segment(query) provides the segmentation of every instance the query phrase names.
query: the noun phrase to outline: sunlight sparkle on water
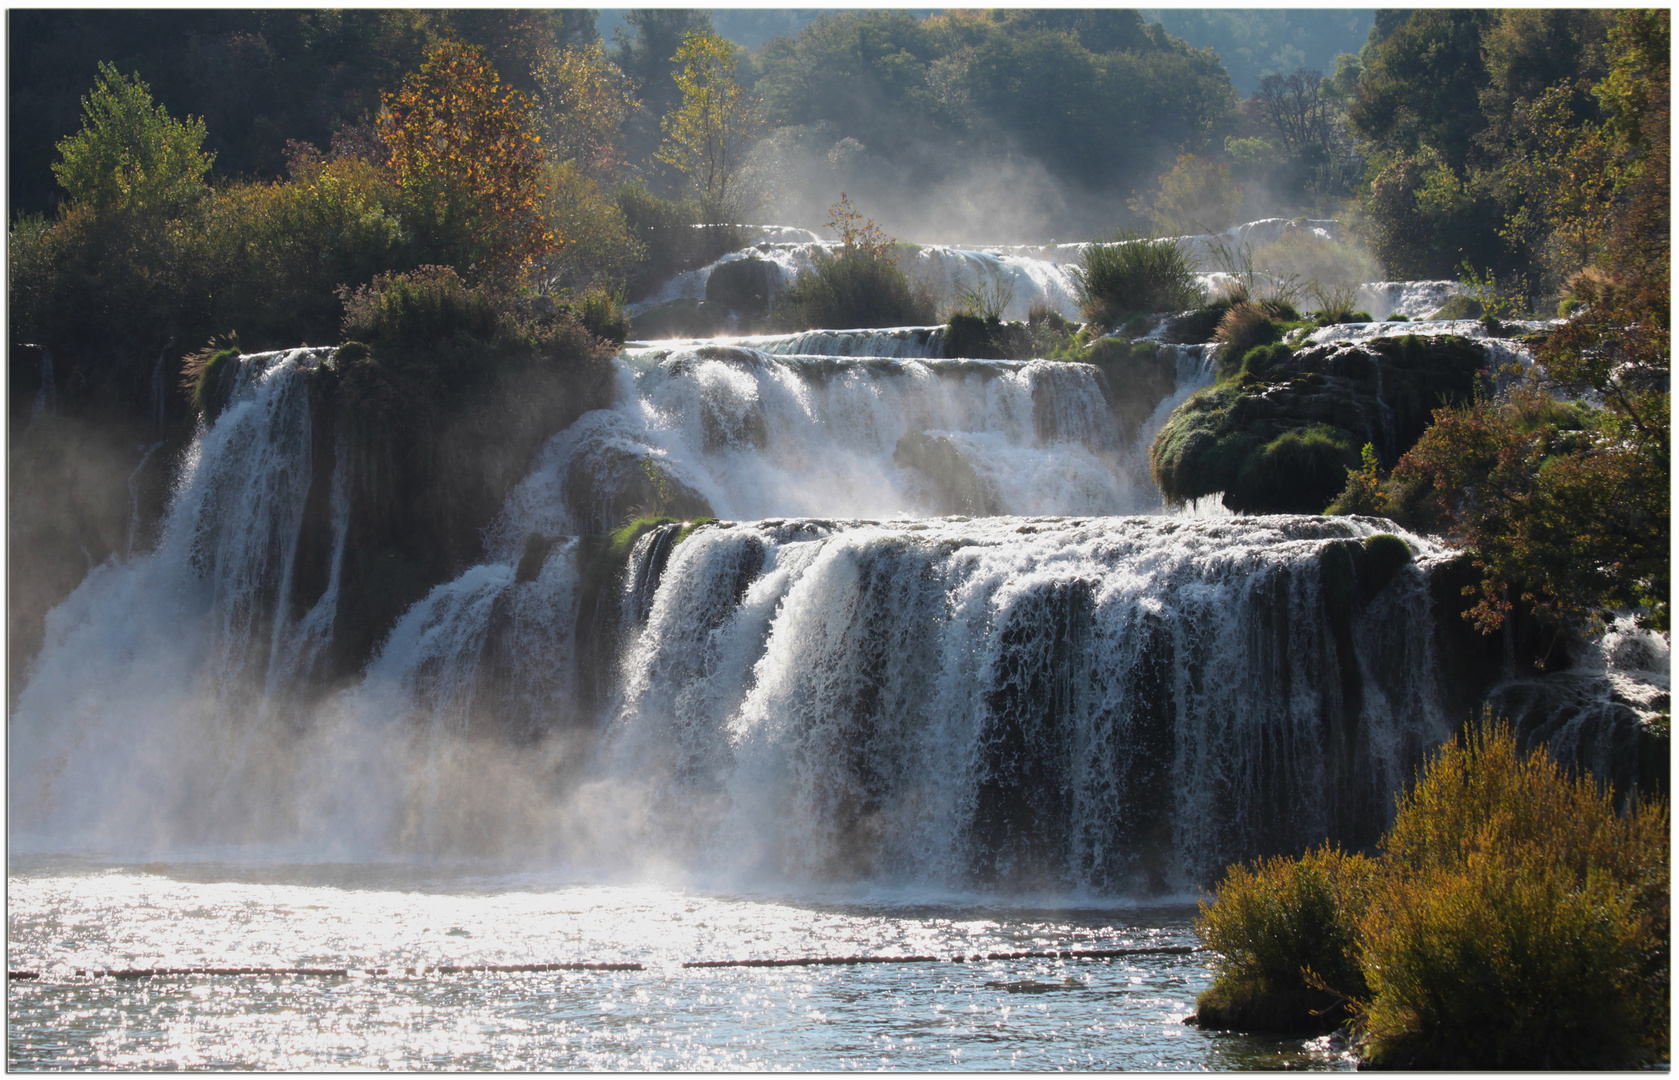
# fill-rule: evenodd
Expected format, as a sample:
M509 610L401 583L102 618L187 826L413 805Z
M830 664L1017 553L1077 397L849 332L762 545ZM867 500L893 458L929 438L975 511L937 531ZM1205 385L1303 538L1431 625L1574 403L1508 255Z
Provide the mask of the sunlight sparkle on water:
M1283 1063L1323 1068L1345 1064L1330 1047L1217 1037L1182 1025L1208 975L1198 956L1158 955L1107 961L1027 960L751 969L683 969L686 960L872 955L962 955L1052 949L1192 944L1187 908L1023 908L901 899L844 901L710 895L650 886L577 885L530 875L489 876L387 867L244 867L184 865L108 868L14 859L10 879L11 966L42 972L42 980L12 985L10 1066L123 1068L772 1069L1201 1068ZM349 966L350 978L273 975L156 977L138 980L77 978L76 968ZM641 962L644 971L404 975L408 966L572 962Z

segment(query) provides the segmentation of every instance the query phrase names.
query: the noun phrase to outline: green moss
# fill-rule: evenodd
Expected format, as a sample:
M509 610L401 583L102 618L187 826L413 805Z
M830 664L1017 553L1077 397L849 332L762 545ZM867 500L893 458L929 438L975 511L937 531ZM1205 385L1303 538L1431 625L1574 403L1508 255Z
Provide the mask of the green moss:
M1411 321L1404 314L1398 313L1393 313L1386 317L1386 322L1406 322Z
M1369 442L1387 469L1420 437L1436 407L1471 400L1485 355L1478 345L1460 337L1424 337L1412 334L1398 339L1380 339L1358 346L1309 346L1293 351L1278 342L1251 349L1231 379L1192 397L1167 421L1151 449L1152 470L1164 496L1174 504L1222 491L1226 506L1239 512L1319 512L1347 487L1347 471L1361 466L1358 448Z
M1326 424L1313 424L1307 427L1284 432L1244 459L1234 484L1226 489L1225 505L1240 512L1318 513L1343 488L1348 468L1356 467L1360 459L1349 432Z
M226 404L232 389L234 373L238 367L240 352L239 348L225 348L216 351L203 361L193 385L191 400L193 409L212 424Z
M1366 583L1365 590L1367 598L1381 591L1403 567L1413 561L1414 554L1409 544L1399 536L1384 533L1366 537L1363 542L1366 555L1365 563Z
M702 517L686 522L677 537L676 543L680 544L691 536L695 532L703 527L717 524L718 520L714 517Z
M1241 359L1240 372L1257 377L1263 377L1274 368L1280 368L1293 358L1294 352L1289 346L1279 342L1252 347Z

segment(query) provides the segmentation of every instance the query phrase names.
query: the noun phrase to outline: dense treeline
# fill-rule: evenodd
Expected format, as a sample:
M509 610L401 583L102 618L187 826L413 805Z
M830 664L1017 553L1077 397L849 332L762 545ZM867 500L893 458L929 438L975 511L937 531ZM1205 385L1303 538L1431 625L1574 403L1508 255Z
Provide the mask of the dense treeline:
M1201 149L1227 122L1236 99L1225 71L1210 51L1192 49L1131 10L1013 10L981 13L955 12L920 20L903 11L827 15L794 36L770 40L752 59L767 118L772 125L831 131L829 154L847 139L862 145L843 149L886 167L940 169L945 152L985 158L1011 151L1033 157L1057 177L1091 190L1130 191L1182 148Z

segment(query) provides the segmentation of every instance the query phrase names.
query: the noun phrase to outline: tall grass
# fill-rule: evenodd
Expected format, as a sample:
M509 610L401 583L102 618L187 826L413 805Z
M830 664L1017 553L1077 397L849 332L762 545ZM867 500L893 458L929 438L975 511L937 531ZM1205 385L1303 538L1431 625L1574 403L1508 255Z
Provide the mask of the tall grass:
M1120 230L1108 241L1086 245L1081 255L1080 265L1073 270L1080 306L1086 318L1105 327L1117 326L1127 316L1138 313L1177 311L1198 307L1204 302L1204 294L1196 278L1196 267L1192 256L1179 240L1149 237L1133 230Z
M842 249L839 253L815 252L812 271L798 277L782 296L774 319L786 330L867 328L931 324L936 318L936 302L926 285L907 276L891 255L880 256L865 251Z

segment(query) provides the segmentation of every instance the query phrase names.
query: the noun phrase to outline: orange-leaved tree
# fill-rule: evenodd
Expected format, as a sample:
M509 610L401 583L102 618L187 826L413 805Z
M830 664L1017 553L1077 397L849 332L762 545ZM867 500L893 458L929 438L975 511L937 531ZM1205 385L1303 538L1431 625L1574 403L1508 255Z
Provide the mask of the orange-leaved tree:
M538 135L530 128L530 106L523 94L504 85L479 48L446 38L433 47L420 71L407 77L398 92L384 94L379 133L391 153L390 166L401 189L409 217L434 261L453 263L472 277L518 269L552 249L554 238L542 211L541 168L543 161Z

